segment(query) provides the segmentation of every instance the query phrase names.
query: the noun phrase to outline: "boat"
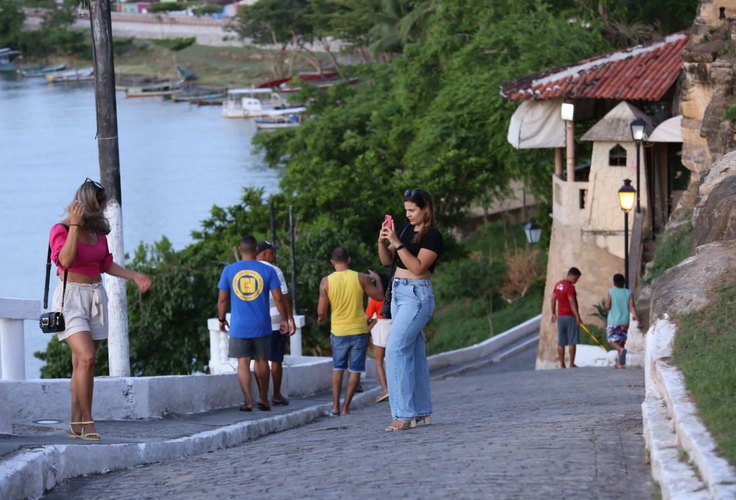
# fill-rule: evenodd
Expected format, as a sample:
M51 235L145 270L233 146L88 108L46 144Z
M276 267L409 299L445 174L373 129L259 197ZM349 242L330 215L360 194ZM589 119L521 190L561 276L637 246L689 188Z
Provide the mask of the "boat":
M219 104L223 102L227 92L227 88L208 86L189 86L189 85L172 94L169 98L175 102L187 102L192 103L204 99L220 99Z
M265 112L263 116L255 119L256 128L260 130L268 130L292 128L298 127L301 123L303 119L303 114L306 109L305 107L293 107Z
M123 91L130 87L138 87L162 83L170 81L170 78L153 77L148 75L131 75L127 74L121 75L115 74L115 86L116 90Z
M17 71L15 64L15 60L23 57L20 51L14 50L6 47L4 48L0 48L0 72L13 72Z
M181 81L172 81L168 81L139 86L132 86L125 89L126 98L155 97L166 96L170 96L181 89Z
M82 68L77 68L49 73L44 75L49 83L59 83L80 82L93 80L94 76L94 71L92 67L84 67Z
M22 76L27 78L34 77L45 77L46 74L58 72L66 69L66 64L59 64L61 65L49 66L43 66L24 68L18 69L18 73Z
M227 91L227 97L222 106L222 115L227 118L252 118L261 116L266 112L271 110L283 108L287 106L287 101L278 93L269 88L257 88L251 87L249 88L232 89Z

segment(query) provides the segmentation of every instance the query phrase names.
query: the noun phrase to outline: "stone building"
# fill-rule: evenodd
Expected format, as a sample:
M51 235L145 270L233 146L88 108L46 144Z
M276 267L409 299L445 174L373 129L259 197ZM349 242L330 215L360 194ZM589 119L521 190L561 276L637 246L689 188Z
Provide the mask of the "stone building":
M500 89L506 99L523 101L512 118L509 129L509 142L517 148L553 148L555 171L552 180L553 219L537 363L538 370L559 367L556 351L556 327L549 322L551 312L548 298L555 283L564 278L568 267L577 266L583 274L577 285L580 312L584 322L604 326L596 313L615 273L624 274L625 240L624 233L625 217L619 206L617 193L626 179L631 179L638 192L640 209L631 214L629 257L630 288L636 291L641 273L647 241L663 228L689 182L689 172L679 160L681 145L679 103L683 52L689 41L689 33L675 33L653 43L615 52L506 83ZM635 143L629 126L634 119L642 119L645 126L644 142ZM643 350L643 343L633 333L629 351ZM576 158L576 149L590 151L585 158ZM586 131L579 137L575 136L575 129Z

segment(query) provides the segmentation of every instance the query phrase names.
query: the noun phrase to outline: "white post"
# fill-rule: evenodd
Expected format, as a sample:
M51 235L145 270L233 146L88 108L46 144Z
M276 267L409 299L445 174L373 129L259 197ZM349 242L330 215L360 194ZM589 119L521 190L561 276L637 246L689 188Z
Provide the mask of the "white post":
M125 280L108 275L105 275L105 289L109 298L108 309L108 348L109 374L113 377L130 377L128 325L126 287ZM121 205L112 199L108 203L106 210L111 229L108 239L108 245L115 262L121 266L125 266L123 238L122 211Z
M298 315L294 317L296 329L296 333L290 337L290 356L302 356L302 328L305 324L305 317L302 315Z
M0 373L3 380L25 380L24 320L38 320L41 310L40 301L19 299L0 298Z
M0 318L0 365L2 368L2 380L25 380L25 361L23 320L14 319Z

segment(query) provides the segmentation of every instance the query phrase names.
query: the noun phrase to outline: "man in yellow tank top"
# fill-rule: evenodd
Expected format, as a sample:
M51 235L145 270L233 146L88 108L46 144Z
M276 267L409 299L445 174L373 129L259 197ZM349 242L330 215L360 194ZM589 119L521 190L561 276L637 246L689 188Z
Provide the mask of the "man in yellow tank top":
M380 278L371 270L367 275L349 269L350 257L348 250L343 247L336 247L332 252L331 263L336 271L321 280L320 293L317 311L319 324L324 324L327 319L327 313L331 308L331 341L333 361L332 387L333 403L331 416L347 415L350 413L350 404L360 381L360 374L365 371L366 354L368 342L367 320L364 313L364 293L381 302L385 298ZM347 368L349 375L344 404L340 407L340 398L343 376Z

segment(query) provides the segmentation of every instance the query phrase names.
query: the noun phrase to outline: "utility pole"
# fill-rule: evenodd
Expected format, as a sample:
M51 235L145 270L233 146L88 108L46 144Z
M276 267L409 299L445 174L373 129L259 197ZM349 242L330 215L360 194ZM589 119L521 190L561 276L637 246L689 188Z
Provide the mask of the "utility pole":
M108 241L115 262L124 267L124 256L120 170L113 53L113 44L110 7L110 0L90 0L90 20L93 44L93 58L94 70L98 152L101 182L104 186L109 199L106 214L110 222L111 230ZM107 275L105 279L105 285L109 298L108 310L109 318L109 332L108 345L110 376L119 377L130 376L126 288L125 280Z

